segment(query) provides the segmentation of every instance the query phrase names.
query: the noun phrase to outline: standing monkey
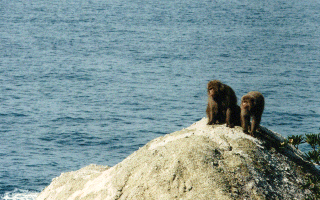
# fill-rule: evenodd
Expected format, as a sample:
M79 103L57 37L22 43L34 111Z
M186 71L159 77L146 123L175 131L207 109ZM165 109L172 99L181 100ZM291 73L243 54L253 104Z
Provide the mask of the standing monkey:
M264 97L261 93L256 91L252 91L243 96L241 100L241 125L245 133L248 133L249 125L250 127L250 119L252 116L251 129L251 135L253 135L256 131L260 123L262 114L264 109L264 103L265 105Z
M208 119L208 125L226 123L227 127L233 128L236 125L240 125L240 109L237 103L237 98L232 88L225 84L224 84L218 80L211 80L207 85L208 99L208 103L207 107L206 112Z

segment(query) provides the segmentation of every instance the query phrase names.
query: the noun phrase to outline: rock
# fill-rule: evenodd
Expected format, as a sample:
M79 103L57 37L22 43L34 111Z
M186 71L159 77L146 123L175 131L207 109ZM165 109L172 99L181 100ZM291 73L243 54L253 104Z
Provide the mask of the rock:
M302 153L290 146L283 149L278 149L278 144L284 140L280 135L262 127L261 132L257 139L243 133L241 127L228 128L224 125L206 126L207 119L204 118L185 129L154 139L118 164L110 168L96 165L91 165L74 172L65 173L54 179L50 185L42 191L37 200L45 199L50 200L65 199L63 200L84 199L128 200L149 199L224 199L304 199L311 191L301 189L301 185L305 182L307 173L319 175L319 171L312 165L304 160Z

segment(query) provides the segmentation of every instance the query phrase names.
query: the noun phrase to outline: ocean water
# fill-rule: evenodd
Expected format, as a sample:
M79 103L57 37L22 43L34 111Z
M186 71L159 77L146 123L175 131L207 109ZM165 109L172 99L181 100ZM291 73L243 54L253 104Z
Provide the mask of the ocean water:
M209 80L218 79L232 87L236 92L238 100L249 91L258 90L265 96L266 104L261 124L285 136L292 134L320 133L320 0L228 0L203 0L199 1L183 0L110 0L106 1L98 0L29 0L2 0L0 7L0 198L8 200L24 199L33 200L42 189L63 172L76 170L93 163L112 167L152 139L182 129L205 117L206 101L206 84Z

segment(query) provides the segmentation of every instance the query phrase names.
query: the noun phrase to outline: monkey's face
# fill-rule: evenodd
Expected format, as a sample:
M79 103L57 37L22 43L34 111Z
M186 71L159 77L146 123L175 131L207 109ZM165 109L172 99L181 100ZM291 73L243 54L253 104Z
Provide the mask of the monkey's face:
M219 96L219 91L215 88L212 88L208 89L208 95L211 96L215 101Z
M210 81L207 86L208 90L208 95L212 97L213 99L217 99L219 96L221 92L222 84L220 81L214 80L215 81Z
M250 111L252 109L253 103L254 103L252 99L246 98L247 99L242 99L241 104L241 108L242 110L246 110Z
M215 91L213 88L209 88L211 89L208 89L208 95L214 97L216 92Z

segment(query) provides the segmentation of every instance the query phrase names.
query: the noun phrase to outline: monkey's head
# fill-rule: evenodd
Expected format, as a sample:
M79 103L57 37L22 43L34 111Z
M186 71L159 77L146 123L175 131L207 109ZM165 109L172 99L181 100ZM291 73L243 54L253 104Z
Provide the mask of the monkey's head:
M250 97L252 96L246 95L242 97L241 100L241 109L251 110L252 108L255 104L254 98Z
M208 95L212 97L214 99L218 98L221 94L223 90L223 86L224 87L222 83L218 80L214 80L210 81L207 85Z

